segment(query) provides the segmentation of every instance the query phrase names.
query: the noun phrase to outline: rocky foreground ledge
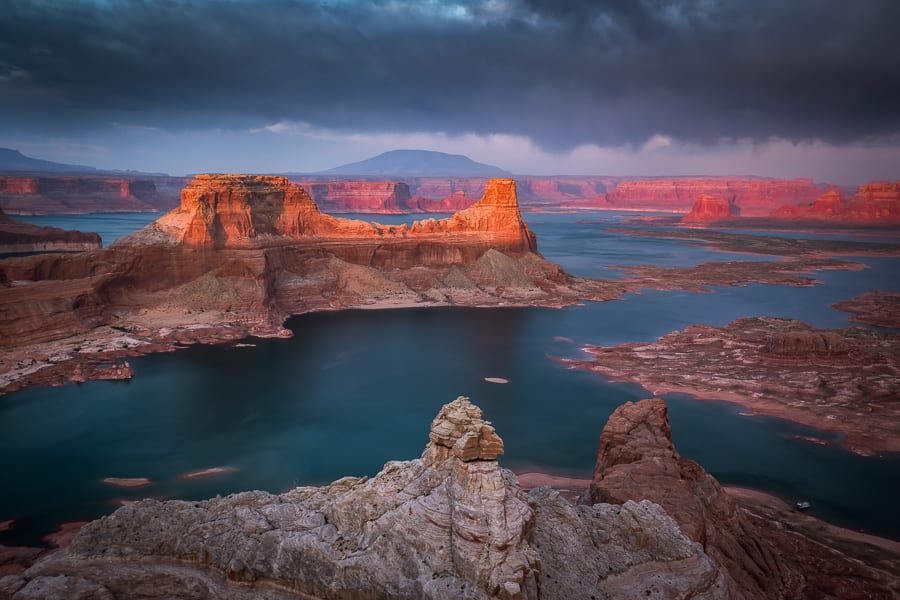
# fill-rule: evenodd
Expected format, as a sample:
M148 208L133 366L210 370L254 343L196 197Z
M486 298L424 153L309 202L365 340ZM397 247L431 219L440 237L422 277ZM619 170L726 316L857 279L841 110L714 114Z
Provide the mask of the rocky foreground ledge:
M256 491L198 502L144 500L84 526L69 547L41 559L23 573L0 578L0 598L19 600L39 598L108 599L203 598L239 599L342 598L534 599L539 598L891 598L900 592L900 556L880 548L872 567L737 507L712 477L673 450L665 404L659 399L626 404L613 413L602 435L597 468L583 504L573 504L548 487L523 492L515 475L497 464L504 444L478 407L461 397L442 408L430 427L429 441L420 459L389 463L373 478L346 477L324 487L300 487L279 495Z

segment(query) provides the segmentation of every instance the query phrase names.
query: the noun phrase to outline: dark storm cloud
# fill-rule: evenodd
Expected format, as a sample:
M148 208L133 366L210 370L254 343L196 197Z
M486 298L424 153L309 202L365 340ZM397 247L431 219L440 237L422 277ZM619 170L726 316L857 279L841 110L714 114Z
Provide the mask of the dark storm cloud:
M900 2L893 0L756 1L650 0L573 1L521 0L449 3L398 1L365 2L137 1L56 2L7 0L0 7L0 108L9 127L95 127L112 121L165 128L242 127L293 119L326 128L389 131L432 131L524 134L548 148L567 148L587 141L599 144L640 143L655 133L701 142L732 138L850 141L900 132L900 35Z

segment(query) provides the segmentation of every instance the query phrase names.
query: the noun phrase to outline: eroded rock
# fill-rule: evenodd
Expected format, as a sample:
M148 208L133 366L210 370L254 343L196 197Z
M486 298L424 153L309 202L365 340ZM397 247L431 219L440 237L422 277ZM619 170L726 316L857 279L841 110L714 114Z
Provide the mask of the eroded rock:
M109 591L116 599L204 597L229 598L257 597L502 599L569 598L576 597L725 598L724 572L657 505L650 502L627 502L623 505L574 506L547 487L524 494L514 474L497 465L503 442L478 407L461 397L442 408L432 424L429 441L420 459L388 463L374 478L344 478L324 487L300 487L279 495L255 491L199 502L143 500L83 527L69 547L40 561L25 573L23 591L70 582L79 589Z

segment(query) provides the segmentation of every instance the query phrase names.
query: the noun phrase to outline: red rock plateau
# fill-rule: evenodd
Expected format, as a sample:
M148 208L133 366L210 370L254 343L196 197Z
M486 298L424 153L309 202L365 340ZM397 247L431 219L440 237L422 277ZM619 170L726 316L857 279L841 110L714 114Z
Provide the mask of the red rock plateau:
M750 178L706 177L702 178L653 179L634 181L624 181L616 186L614 190L605 196L606 208L665 210L679 212L689 210L699 196L704 195L719 197L738 207L742 216L766 216L775 208L783 205L809 203L822 194L827 188L808 179L794 179L790 180Z
M636 382L654 393L685 392L704 399L733 401L747 407L756 413L780 417L828 431L839 432L847 436L843 441L850 450L862 454L900 451L900 335L859 328L822 330L794 320L760 317L739 319L723 327L696 325L666 335L652 343L627 343L612 347L587 346L586 350L594 356L590 361L565 360L571 364L616 379Z
M817 535L810 536L790 519L773 520L741 506L700 465L679 455L674 447L665 402L658 398L622 405L613 412L602 432L597 462L585 500L589 503L610 503L617 504L646 499L658 504L676 521L687 536L701 545L706 553L727 571L728 598L735 599L780 598L892 598L899 592L896 546L890 561L859 561L847 544L822 539L825 528L820 527ZM882 555L882 550L867 548L862 552Z
M778 220L824 222L842 225L900 225L900 182L875 181L862 186L850 200L846 201L838 190L830 190L810 204L799 206L785 206L775 210L770 217Z
M701 195L694 204L690 212L680 220L683 223L707 223L736 218L739 214L739 209L732 203L724 199L717 197L705 195Z
M291 335L280 326L290 314L357 306L500 305L564 305L582 298L607 299L624 293L621 284L572 278L537 254L536 239L521 219L513 180L491 179L480 202L443 220L428 219L394 227L322 214L307 193L284 178L231 175L199 175L182 191L181 206L106 249L72 255L48 255L5 259L0 266L0 388L7 391L28 385L69 379L75 362L85 364L80 373L89 373L126 355L164 350L184 343L224 341L249 335Z
M125 177L40 175L36 176L0 176L0 208L8 214L17 215L70 214L101 212L152 212L172 209L177 203L177 192L185 181L180 178L156 177L140 179Z
M83 233L79 231L69 231L51 227L42 227L8 218L0 209L0 254L32 253L41 252L65 252L89 250L101 248L101 237L95 233Z
M306 190L319 208L326 212L351 213L378 213L382 214L407 213L412 211L410 189L406 183L386 181L349 181L342 180L325 182L305 181L292 182ZM474 203L472 200L466 207Z
M765 216L780 206L809 203L830 188L805 179L787 180L755 178L702 177L658 179L595 176L591 177L516 177L518 195L522 210L599 209L649 210L680 212L689 210L700 195L722 198L746 216ZM363 180L348 182L325 178L304 180L299 183L309 191L318 205L326 211L344 213L449 212L469 207L483 192L488 179L482 178L401 177L394 181Z

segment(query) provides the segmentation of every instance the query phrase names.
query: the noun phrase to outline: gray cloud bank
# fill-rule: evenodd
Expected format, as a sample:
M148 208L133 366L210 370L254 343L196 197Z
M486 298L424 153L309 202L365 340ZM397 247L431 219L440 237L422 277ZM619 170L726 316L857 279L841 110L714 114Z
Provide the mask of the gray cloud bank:
M428 131L521 134L550 150L565 150L586 142L600 145L641 144L657 132L687 142L711 143L725 138L815 140L836 144L890 137L900 131L900 3L895 0L754 0L613 0L609 1L495 0L450 3L391 0L364 2L131 0L87 1L5 0L0 8L0 126L16 131L83 131L118 123L171 129L252 127L291 119L330 129L365 131Z

